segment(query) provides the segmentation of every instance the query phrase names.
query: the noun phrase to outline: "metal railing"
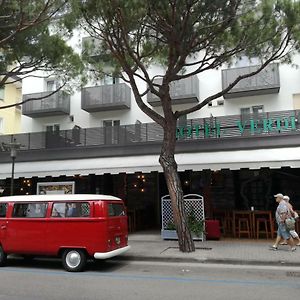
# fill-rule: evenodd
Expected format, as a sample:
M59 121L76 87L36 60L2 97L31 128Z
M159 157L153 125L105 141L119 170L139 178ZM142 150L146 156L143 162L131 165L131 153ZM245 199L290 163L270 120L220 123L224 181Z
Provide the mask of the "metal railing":
M199 81L198 77L195 75L187 78L172 82L170 85L170 94L172 101L173 104L195 103L199 102ZM150 92L148 92L147 97L147 102L153 106L160 106L161 104L160 99L155 95ZM154 80L154 83L159 84L163 83L161 78L158 78Z
M25 94L23 97L23 101L26 101L27 99L45 97L45 98L37 100L33 100L26 102L22 105L22 114L27 116L34 117L41 117L49 115L53 115L70 114L70 95L62 91L56 93L51 95L51 92L45 92L29 94Z
M157 123L143 123L141 124L136 124L108 127L82 128L76 126L72 129L52 132L37 132L8 135L0 135L0 144L15 141L24 145L20 151L56 148L81 147L103 146L116 145L131 145L135 143L142 143L161 142L163 139L163 129ZM300 110L285 111L264 113L255 115L251 114L246 116L237 115L194 119L187 120L185 125L177 128L177 137L178 141L198 140L207 139L245 138L261 136L273 136L285 134L300 134Z
M278 63L274 63L269 65L263 70L259 73L251 77L243 79L226 94L224 96L225 99L239 97L255 95L267 94L278 93L280 88L279 67ZM231 68L222 70L222 86L224 90L227 86L231 83L239 76L256 71L260 66L247 66L249 67Z
M114 84L98 86L83 88L81 95L81 105L83 109L89 112L110 110L129 109L131 105L131 90L129 86L124 83L120 83L118 84Z

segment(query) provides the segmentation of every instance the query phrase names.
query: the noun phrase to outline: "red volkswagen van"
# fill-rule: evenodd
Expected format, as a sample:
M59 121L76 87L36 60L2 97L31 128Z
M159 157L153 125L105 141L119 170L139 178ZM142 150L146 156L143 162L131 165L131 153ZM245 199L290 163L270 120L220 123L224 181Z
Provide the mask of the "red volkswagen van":
M106 259L123 253L129 250L128 239L128 231L126 211L123 201L116 197L105 195L76 194L64 195L37 195L0 197L0 266L5 265L8 254L17 254L35 256L60 256L65 270L73 272L83 270L88 256L97 259Z

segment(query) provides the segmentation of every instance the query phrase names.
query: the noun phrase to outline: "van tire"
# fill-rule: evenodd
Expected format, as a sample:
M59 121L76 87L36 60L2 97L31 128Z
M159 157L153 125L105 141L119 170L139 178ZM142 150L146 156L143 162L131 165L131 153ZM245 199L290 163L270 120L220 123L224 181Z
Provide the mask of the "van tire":
M0 244L0 267L5 266L6 264L7 259L7 255L3 250L2 246Z
M62 258L62 263L65 270L69 272L78 272L83 271L86 265L87 259L85 251L81 249L67 249L63 251Z

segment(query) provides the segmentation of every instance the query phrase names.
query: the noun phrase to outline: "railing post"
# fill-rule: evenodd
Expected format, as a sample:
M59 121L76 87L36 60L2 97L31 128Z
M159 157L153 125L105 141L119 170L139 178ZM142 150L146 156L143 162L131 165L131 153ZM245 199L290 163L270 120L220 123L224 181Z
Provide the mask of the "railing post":
M32 148L30 147L31 145L30 146L31 142L31 133L28 133L28 150Z
M127 125L124 125L124 132L125 130L124 138L125 144L129 143L127 141Z

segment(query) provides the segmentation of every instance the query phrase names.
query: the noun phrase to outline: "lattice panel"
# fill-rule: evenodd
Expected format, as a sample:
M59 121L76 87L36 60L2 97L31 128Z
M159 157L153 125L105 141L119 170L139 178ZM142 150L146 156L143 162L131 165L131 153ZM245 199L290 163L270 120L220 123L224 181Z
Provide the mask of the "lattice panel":
M200 221L205 219L204 210L204 201L202 196L194 194L184 195L184 206L187 217L188 216L193 212L197 221ZM174 223L173 214L171 203L171 201L168 194L167 196L162 197L162 229L166 229L170 223Z

